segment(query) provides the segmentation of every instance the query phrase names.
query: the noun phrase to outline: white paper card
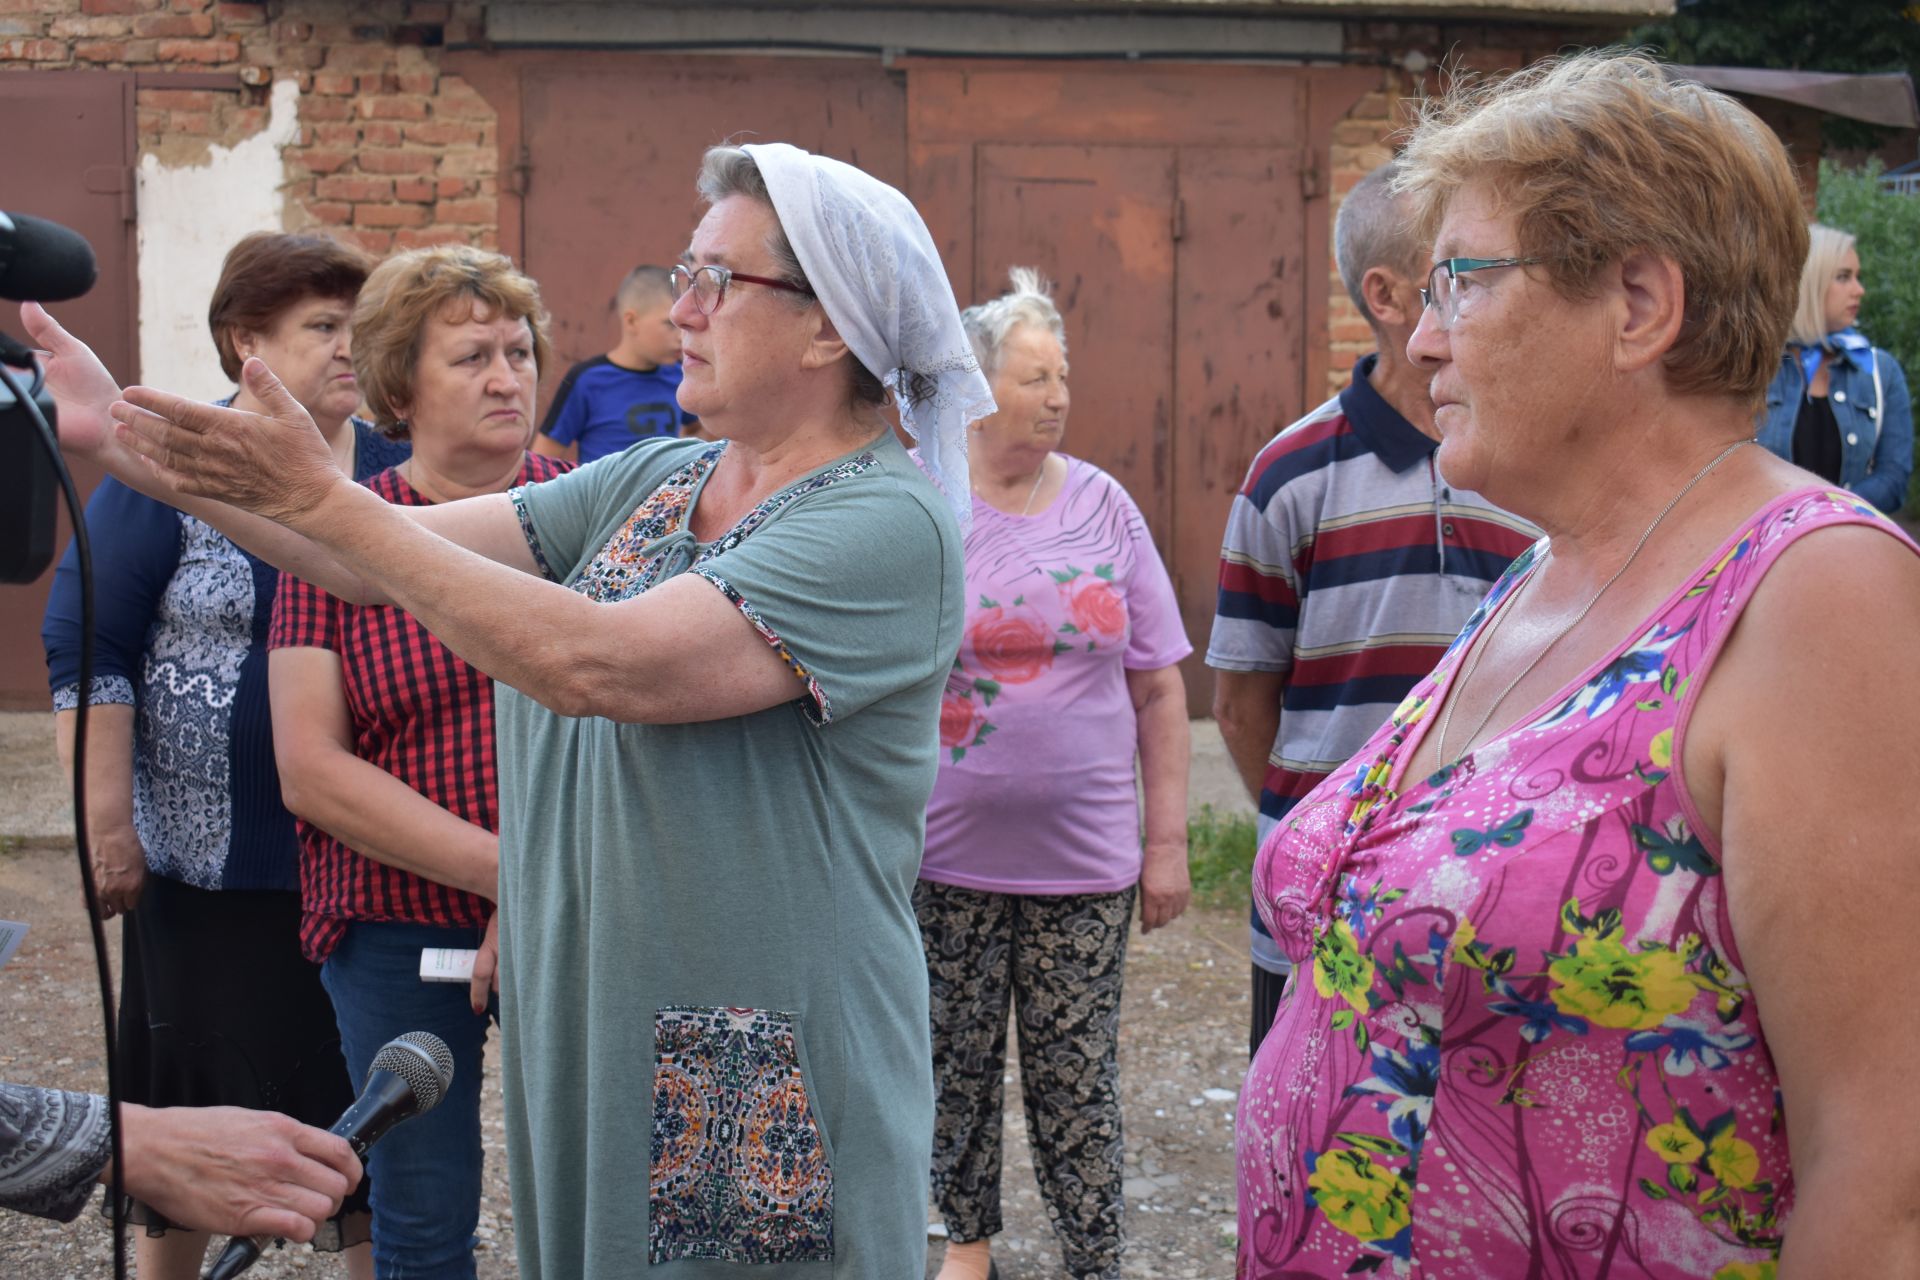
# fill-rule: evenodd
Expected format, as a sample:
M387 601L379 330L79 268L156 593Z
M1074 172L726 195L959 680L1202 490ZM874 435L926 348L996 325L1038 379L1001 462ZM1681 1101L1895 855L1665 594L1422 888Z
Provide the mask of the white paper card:
M470 981L477 954L476 949L424 948L421 955L420 978L426 982L450 982L466 983Z
M29 925L25 923L0 920L0 967L4 967L11 959L28 933Z

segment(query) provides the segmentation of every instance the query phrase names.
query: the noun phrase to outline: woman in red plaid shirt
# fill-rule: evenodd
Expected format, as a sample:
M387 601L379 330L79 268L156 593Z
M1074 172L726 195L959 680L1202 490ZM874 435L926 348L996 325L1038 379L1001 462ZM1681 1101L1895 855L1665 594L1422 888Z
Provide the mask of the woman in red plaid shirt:
M381 1044L407 1030L430 1030L446 1041L457 1058L452 1088L440 1107L387 1136L372 1152L375 1266L379 1276L471 1278L481 1179L479 1101L487 1018L471 1010L465 986L423 983L418 975L422 949L478 947L498 891L498 814L492 680L449 651L410 614L396 607L351 605L298 578L284 576L274 611L270 663L274 734L286 804L299 820L304 952L322 967L354 1080L362 1079ZM367 482L391 504L420 507L544 480L572 466L528 453L537 376L549 353L537 287L501 256L459 245L398 254L373 271L361 296L355 350L359 379L374 418L387 435L412 440L413 457Z

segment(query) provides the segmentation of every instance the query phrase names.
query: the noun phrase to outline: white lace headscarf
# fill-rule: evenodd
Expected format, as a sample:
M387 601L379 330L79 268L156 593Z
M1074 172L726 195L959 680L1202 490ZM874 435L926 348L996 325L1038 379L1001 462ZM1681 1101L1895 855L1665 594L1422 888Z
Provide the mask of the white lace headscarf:
M945 495L964 531L970 524L972 503L967 450L967 424L996 411L991 389L966 336L948 277L924 221L902 193L853 166L782 143L744 145L763 177L777 216L812 290L853 355L893 391L903 426L917 443L921 464ZM914 390L931 393L915 404Z

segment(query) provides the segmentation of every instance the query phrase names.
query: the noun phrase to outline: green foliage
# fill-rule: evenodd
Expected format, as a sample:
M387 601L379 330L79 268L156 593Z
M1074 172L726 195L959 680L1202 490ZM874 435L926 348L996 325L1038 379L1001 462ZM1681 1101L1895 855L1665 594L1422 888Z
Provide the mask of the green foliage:
M1920 21L1915 21L1911 0L1680 0L1672 17L1636 28L1627 41L1649 47L1676 63L1855 73L1915 72L1920 66ZM1892 135L1887 129L1830 116L1823 122L1826 141L1832 147L1871 149Z
M1191 817L1188 825L1190 870L1195 901L1205 905L1224 906L1243 904L1250 891L1250 877L1257 844L1255 819L1251 814L1235 813L1220 814L1210 805L1202 805L1199 813Z
M1915 258L1915 247L1920 245L1920 197L1890 193L1879 186L1880 162L1872 159L1865 168L1848 169L1823 161L1820 167L1817 212L1819 221L1855 235L1866 291L1857 326L1873 343L1893 354L1911 379L1920 368L1920 270ZM1920 510L1920 467L1908 492L1908 511Z

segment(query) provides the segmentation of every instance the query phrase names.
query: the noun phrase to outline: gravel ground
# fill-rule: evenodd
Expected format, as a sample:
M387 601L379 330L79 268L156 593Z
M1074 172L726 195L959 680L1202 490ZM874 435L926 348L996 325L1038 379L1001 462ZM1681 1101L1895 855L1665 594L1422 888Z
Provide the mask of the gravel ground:
M1122 1017L1122 1066L1130 1240L1126 1277L1170 1280L1231 1275L1233 1239L1232 1117L1246 1054L1247 987L1243 915L1239 909L1194 910L1173 925L1132 943ZM0 974L0 1078L77 1089L104 1088L97 991L70 839L58 834L66 814L49 761L45 717L0 715L0 919L29 921L33 929L18 955ZM0 1276L13 1280L62 1280L111 1274L110 1233L91 1210L68 1226L0 1214ZM1003 1280L1034 1280L1061 1275L1059 1257L1031 1171L1015 1078L1010 1074L1004 1191L1006 1228L994 1249ZM516 1277L497 1078L491 1058L482 1114L487 1163L480 1233L480 1280ZM1196 723L1196 798L1225 808L1245 805L1222 764L1217 735L1208 721ZM249 1274L263 1277L344 1275L343 1267L300 1246L264 1258ZM930 1239L928 1276L936 1272L943 1244ZM117 955L117 927L108 931Z

